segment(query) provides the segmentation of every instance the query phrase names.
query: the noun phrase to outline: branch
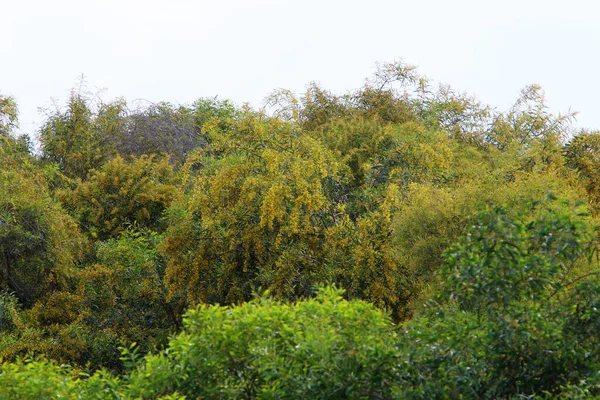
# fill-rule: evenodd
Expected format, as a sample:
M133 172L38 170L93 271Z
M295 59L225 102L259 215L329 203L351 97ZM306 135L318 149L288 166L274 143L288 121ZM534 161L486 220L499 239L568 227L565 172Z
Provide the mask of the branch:
M593 275L600 275L600 272L590 272L590 273L583 275L572 281L566 284L562 287L557 288L552 294L550 297L551 298L558 293L560 289L573 285L573 284L586 278Z

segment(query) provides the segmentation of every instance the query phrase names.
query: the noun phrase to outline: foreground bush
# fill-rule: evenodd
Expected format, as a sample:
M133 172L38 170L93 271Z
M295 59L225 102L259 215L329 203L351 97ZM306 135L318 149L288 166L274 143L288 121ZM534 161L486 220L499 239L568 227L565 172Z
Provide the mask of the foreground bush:
M158 355L149 356L129 374L117 379L103 372L77 378L70 367L56 365L44 360L32 362L5 363L0 368L0 398L20 399L157 398L271 398L391 398L396 361L395 338L389 318L369 303L356 301L350 302L343 300L340 291L333 289L322 289L316 298L291 305L261 298L237 307L203 306L186 314L184 331L172 339L168 350ZM136 363L134 352L123 351L131 368Z
M37 399L41 400L62 399L117 399L123 397L119 392L119 380L103 372L99 372L92 376L88 376L84 379L73 379L74 371L69 367L63 365L59 366L44 360L40 360L33 362L4 363L0 367L0 399Z
M512 215L500 207L481 214L467 235L449 251L447 261L441 273L441 288L431 310L410 323L400 342L404 360L401 380L402 398L529 398L539 395L549 396L584 397L600 396L597 373L600 369L600 358L597 351L598 343L600 283L597 267L590 257L596 253L595 233L586 223L586 215L566 205L551 201L541 204L533 204L527 215Z
M234 308L203 306L187 314L184 332L173 339L167 352L147 358L145 365L133 374L130 389L134 397L152 398L176 392L194 398L362 398L389 398L394 375L396 352L393 345L395 340L389 320L384 314L368 303L356 301L350 302L342 300L340 291L325 289L314 299L290 305L262 298Z

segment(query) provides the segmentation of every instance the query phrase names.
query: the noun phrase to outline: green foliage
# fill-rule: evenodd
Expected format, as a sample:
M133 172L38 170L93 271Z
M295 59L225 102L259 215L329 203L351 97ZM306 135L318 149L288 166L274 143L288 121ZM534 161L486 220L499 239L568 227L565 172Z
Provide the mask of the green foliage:
M19 307L18 300L15 296L8 292L4 291L0 293L0 332L8 332L12 331L17 328L20 324Z
M4 96L0 94L0 138L6 138L9 134L17 124L18 118L18 110L17 105L13 97L8 96Z
M564 154L567 166L576 170L584 184L588 195L589 202L593 212L597 215L600 210L600 160L598 160L598 156L600 148L600 133L596 132L590 133L586 132L582 132L570 140L564 150Z
M0 355L7 359L34 354L44 354L54 360L78 366L87 370L95 370L101 367L109 368L114 371L122 371L124 367L120 359L119 347L134 342L140 343L138 350L143 354L163 347L167 342L167 336L179 326L181 310L176 310L166 300L167 291L163 283L165 263L155 248L159 239L154 233L125 232L118 238L97 244L96 262L79 270L72 279L76 287L68 291L55 291L38 300L33 307L17 315L17 329L8 330L11 335L0 342Z
M484 146L484 137L493 114L489 106L484 105L475 98L455 91L447 85L440 85L437 90L431 89L425 79L421 78L419 84L417 97L413 100L417 114L427 127L447 132L453 139L480 147Z
M82 379L73 379L74 371L66 365L59 366L48 361L40 359L26 362L20 361L14 364L4 363L0 366L0 399L46 399L50 400L59 398L70 399L123 399L119 389L119 381L102 371Z
M446 179L425 179L421 182L410 184L393 224L393 246L397 252L402 264L419 276L425 277L438 270L443 263L443 252L461 236L472 222L472 218L491 204L500 204L512 213L528 213L530 203L544 201L550 190L562 199L575 203L585 198L585 191L573 181L570 174L558 169L534 169L530 171L519 170L518 161L505 153L501 153L495 150L483 152L470 146L458 145L453 148L453 154L442 174Z
M392 245L400 263L416 277L425 277L438 270L444 261L443 253L457 238L461 236L467 226L469 217L477 210L480 192L478 187L463 187L461 191L456 191L446 188L439 188L429 184L411 184L406 199L401 206L401 212L397 213L391 226L393 230Z
M133 347L122 351L132 369L120 382L102 372L83 380L70 378L70 369L43 362L4 364L0 370L0 389L12 398L71 396L76 392L91 398L194 398L445 398L500 398L556 395L560 398L591 398L599 395L597 373L597 330L600 325L597 300L600 293L600 280L594 273L565 283L559 271L565 261L586 261L587 238L580 234L582 218L553 203L535 209L542 221L523 225L524 216L509 217L502 209L488 211L447 257L449 262L441 276L449 281L440 297L443 301L396 332L388 317L368 303L342 300L340 290L321 289L316 298L291 304L282 303L262 297L237 307L202 306L186 314L184 331L172 339L167 350L139 361ZM492 271L496 264L465 256L464 252L486 253L488 237L482 237L477 247L477 231L493 231L498 242L514 253L502 252L492 257L516 268L513 274L498 274ZM462 272L480 266L485 284L472 288L470 275ZM506 287L506 280L523 272L532 274L524 280L534 284ZM481 294L485 306L476 310L468 300L474 291ZM534 254L519 244L527 236L539 252ZM506 294L498 305L485 302L486 298L496 298L501 289ZM535 268L520 268L530 257L537 257ZM538 285L540 276L546 277L547 285ZM36 384L26 386L27 380L33 380Z
M191 108L194 121L196 128L199 132L204 132L204 125L209 122L215 120L219 121L220 126L224 129L236 119L240 117L241 112L230 100L220 100L216 97L212 98L201 98L194 102Z
M0 287L13 292L23 303L30 305L46 293L64 287L67 279L80 256L84 243L75 222L49 196L44 178L29 162L27 158L7 158L1 159L0 163L10 168L0 170Z
M455 246L449 250L451 254L445 267L445 291L442 296L449 293L464 310L479 312L490 307L503 309L515 302L539 301L549 287L555 289L564 275L588 250L583 243L591 241L591 233L582 217L581 211L576 210L562 213L558 210L550 209L540 213L536 208L540 206L534 203L528 213L533 218L522 215L508 216L506 210L500 208L480 215L476 224L470 230L464 243Z
M21 156L29 155L32 148L31 138L25 134L17 136L15 130L18 126L18 109L17 104L14 98L9 96L3 96L0 92L0 159L7 157ZM6 160L2 160L3 165Z
M17 108L13 98L0 95L0 358L11 362L0 366L0 397L51 398L242 398L476 398L543 397L582 398L600 396L598 345L600 280L598 267L596 229L599 198L598 133L585 131L573 136L573 115L550 114L539 86L526 86L512 108L501 113L445 85L434 87L411 66L400 61L378 65L374 76L357 90L340 96L312 83L301 96L284 89L271 93L261 111L216 98L202 98L188 106L161 102L132 109L122 100L106 103L73 91L66 108L49 113L40 131L42 157L32 154L28 136L16 138ZM326 289L310 301L315 287L334 284L345 292ZM182 315L188 307L200 306L186 315L184 331L167 342L182 327ZM273 297L252 300L254 293L266 290ZM40 354L52 360L21 361ZM397 331L389 320L403 324ZM119 374L119 380L100 368Z
M119 124L118 120L125 104L121 102L103 106L94 112L92 101L82 93L72 91L65 110L58 109L50 113L40 131L40 138L44 158L59 165L61 170L67 177L84 179L90 170L99 168L105 161L115 153L115 149L105 143L107 137L119 129L114 126Z
M237 307L203 306L188 312L185 319L185 331L172 338L167 351L138 360L134 348L122 348L122 358L129 360L131 371L120 380L100 370L93 375L78 374L68 366L55 364L41 359L25 362L5 363L0 366L0 398L68 398L91 398L106 399L149 398L179 399L188 398L364 398L385 399L391 397L398 356L394 344L396 336L388 317L368 303L358 301L348 302L342 299L340 290L320 289L316 298L292 304L285 304L263 297Z
M132 375L129 393L135 397L151 398L176 392L189 397L216 398L374 398L390 398L390 383L395 363L392 332L388 318L367 303L342 301L339 290L321 290L315 299L289 305L262 298L234 308L203 306L188 313L185 319L185 331L171 340L168 352L147 358L145 365Z
M123 343L140 342L141 351L147 352L165 344L167 336L179 323L180 316L166 300L167 290L164 284L165 261L157 252L158 235L152 233L127 231L121 234L119 238L100 243L97 253L97 263L80 271L77 293L84 299L84 305L91 310L84 323L93 330L106 332Z
M432 310L410 323L400 345L407 350L404 376L403 398L503 398L560 392L562 385L574 385L592 375L599 361L592 349L597 345L597 338L581 326L593 326L596 322L593 300L600 294L597 275L590 274L570 282L567 274L576 262L588 262L588 256L595 251L590 230L581 214L554 202L532 204L532 216L510 215L500 207L483 213L465 237L448 252L448 261L440 274L444 283ZM573 283L583 282L574 289Z
M514 142L521 146L528 147L537 142L543 142L550 143L563 141L571 132L571 122L576 114L571 113L564 115L553 115L548 112L544 93L539 85L530 85L523 89L514 106L506 113L496 117L492 127L490 140L501 150L508 148Z

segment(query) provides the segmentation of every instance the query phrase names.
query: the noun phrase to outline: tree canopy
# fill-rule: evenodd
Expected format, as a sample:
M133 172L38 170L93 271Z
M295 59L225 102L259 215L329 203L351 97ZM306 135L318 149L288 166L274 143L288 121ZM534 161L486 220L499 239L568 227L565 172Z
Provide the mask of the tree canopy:
M541 86L525 86L511 108L502 112L446 85L436 85L421 76L413 65L394 62L381 64L361 88L339 95L311 82L301 94L280 88L268 95L262 107L240 106L219 97L203 97L190 104L105 102L81 88L73 91L65 104L47 112L38 132L17 136L18 110L15 98L0 94L0 397L13 398L526 398L588 398L600 395L598 335L600 184L599 131L576 131L573 114L550 113Z

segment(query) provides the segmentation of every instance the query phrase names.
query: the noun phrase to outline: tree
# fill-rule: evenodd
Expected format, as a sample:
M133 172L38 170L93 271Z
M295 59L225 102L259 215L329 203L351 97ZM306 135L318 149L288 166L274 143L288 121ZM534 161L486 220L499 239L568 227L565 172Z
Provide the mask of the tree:
M592 389L598 379L591 365L596 365L599 359L591 349L597 345L597 337L584 327L598 327L598 312L594 308L599 291L597 266L589 257L597 251L597 239L581 208L560 202L551 196L547 201L531 203L528 212L523 213L497 207L486 210L476 218L472 227L446 254L447 260L440 273L441 288L424 312L407 325L405 334L398 343L404 349L401 398L507 398L559 393L564 385L580 385ZM582 263L596 272L578 276L578 267ZM598 393L597 386L592 391Z
M63 174L70 178L76 178L85 179L89 171L98 168L111 157L115 154L115 149L108 145L110 137L119 131L119 121L125 105L121 100L109 105L101 105L98 111L94 111L92 101L80 92L72 91L65 111L57 109L49 114L40 131L40 138L44 159L58 164Z
M600 150L600 132L582 132L571 139L566 145L564 149L564 155L567 166L577 171L584 182L589 201L592 207L592 211L596 214L600 211L600 160L598 157Z
M173 296L183 296L192 304L205 303L232 303L247 300L258 287L270 288L275 295L291 299L310 293L313 285L323 279L322 264L318 256L323 240L324 231L331 222L330 206L323 191L324 180L335 174L335 163L328 152L315 141L307 137L298 137L278 122L269 123L247 120L240 124L240 129L255 133L244 141L240 141L243 130L217 137L212 147L215 151L221 144L227 147L215 156L203 159L203 168L198 170L191 195L177 202L168 212L169 225L162 248L168 260L167 277Z
M545 101L545 95L540 85L530 85L523 89L513 107L506 112L495 117L488 134L488 140L501 150L507 149L512 145L517 145L524 149L529 149L536 143L549 144L561 144L572 132L572 122L576 114L571 112L564 115L554 115L548 112L548 108Z
M74 189L64 189L58 192L58 196L78 217L82 230L91 234L92 238L103 240L117 235L128 226L160 230L162 213L176 196L176 179L173 168L169 163L169 159L143 155L138 158L132 158L129 162L118 156L104 164L100 169L91 171L87 180L81 183Z
M205 145L205 140L198 129L192 111L184 106L177 108L167 103L158 103L148 107L130 111L118 136L113 137L113 142L119 154L125 157L129 156L156 155L169 155L174 162L182 163L189 152L196 148Z
M18 117L18 112L17 105L14 99L8 96L4 96L0 94L0 137L6 137L13 129L17 125Z
M112 366L118 369L124 367L119 360L118 346L137 342L137 350L141 353L146 353L166 346L168 336L180 328L182 310L176 309L167 300L167 289L164 282L165 260L158 253L157 247L160 237L153 232L127 230L116 239L111 239L98 244L95 263L78 270L76 294L81 300L81 307L90 311L79 323L92 333L87 345L88 359L83 361L92 363L96 366ZM104 342L104 350L100 345Z
M43 178L40 173L29 169L34 167L25 165L20 168L0 169L0 283L3 289L14 292L21 302L28 306L48 292L65 286L83 249L83 241L76 224L49 195Z

